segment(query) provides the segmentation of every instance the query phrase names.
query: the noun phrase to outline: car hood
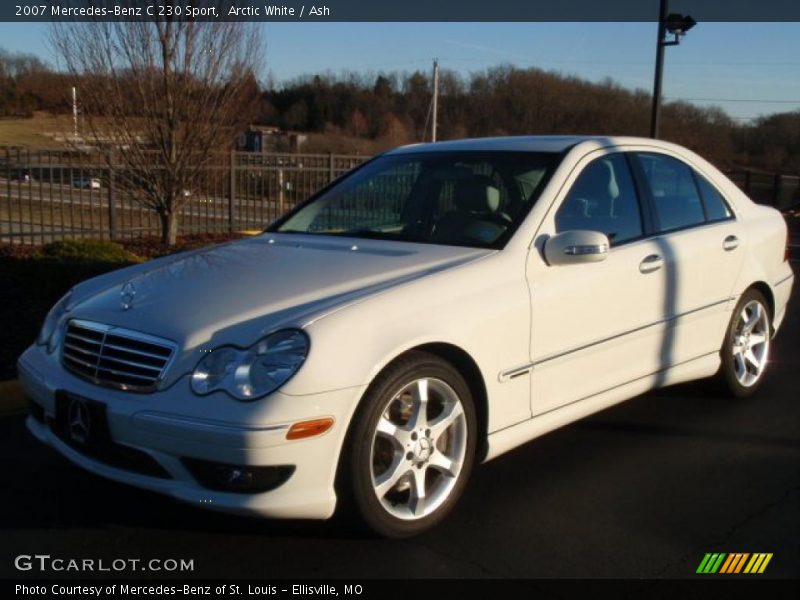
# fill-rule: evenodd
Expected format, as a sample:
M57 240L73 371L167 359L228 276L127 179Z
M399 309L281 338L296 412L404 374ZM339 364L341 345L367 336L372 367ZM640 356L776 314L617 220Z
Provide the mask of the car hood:
M300 327L342 306L406 281L477 259L494 251L472 248L292 234L266 234L253 238L171 257L109 274L82 284L75 289L75 306L69 313L71 318L80 318L132 329L171 340L177 343L183 353L196 354L220 344L247 346L279 327ZM123 292L131 300L129 309L123 307Z

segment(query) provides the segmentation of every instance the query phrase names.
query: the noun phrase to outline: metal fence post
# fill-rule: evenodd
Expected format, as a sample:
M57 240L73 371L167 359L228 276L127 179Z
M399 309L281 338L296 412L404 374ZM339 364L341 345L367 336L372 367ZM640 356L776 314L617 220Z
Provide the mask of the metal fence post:
M7 193L9 217L9 233L15 233L15 225L13 216L12 201L12 182L11 159L11 152L10 148L6 148L5 151L6 171ZM20 210L19 219L20 217L20 224L22 220L22 214ZM14 239L12 236L10 239Z
M56 152L0 145L0 197L0 204L5 213L5 221L0 226L0 239L24 244L89 235L114 240L127 239L134 231L149 232L154 225L155 213L139 202L144 188L125 169L121 161L117 174L116 151L103 150L103 155L87 155L69 150ZM190 218L193 229L235 233L243 228L258 226L259 222L278 209L280 217L298 197L312 194L364 159L358 157L328 153L297 155L274 153L253 154L231 150L228 158L222 151L204 173L203 177L213 179L213 190L202 189L206 183L197 184L198 201L206 200L204 224L198 208L193 208ZM780 188L781 197L794 191L792 178L784 178ZM84 186L93 176L102 178L101 189ZM251 194L260 187L260 200ZM227 183L224 170L230 168ZM238 181L240 172L242 176L241 190Z
M114 183L114 173L111 159L109 159L108 176L108 195L107 193L108 207L109 233L109 239L115 240L117 236L117 218L115 202Z
M233 234L235 229L234 222L236 214L235 200L236 186L236 154L235 150L231 150L230 155L230 171L228 216L229 220L229 232Z
M285 189L284 172L282 168L278 168L278 194L279 212L282 217L285 211Z
M772 205L775 208L779 208L780 200L780 196L782 181L782 175L779 173L775 173L774 177Z

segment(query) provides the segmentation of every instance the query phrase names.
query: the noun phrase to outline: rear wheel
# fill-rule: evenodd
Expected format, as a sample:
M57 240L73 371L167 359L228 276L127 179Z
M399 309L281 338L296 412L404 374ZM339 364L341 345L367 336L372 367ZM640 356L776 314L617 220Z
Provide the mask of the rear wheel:
M739 398L747 397L755 393L763 381L763 376L768 363L770 340L772 331L770 314L767 302L762 293L755 289L749 289L742 296L733 312L728 328L721 352L722 365L719 378L730 393Z
M421 352L414 352L392 364L375 381L363 400L350 436L349 477L354 504L363 519L372 530L387 537L405 537L417 534L439 523L452 509L465 487L474 459L476 436L476 421L472 395L464 379L453 366L435 356Z

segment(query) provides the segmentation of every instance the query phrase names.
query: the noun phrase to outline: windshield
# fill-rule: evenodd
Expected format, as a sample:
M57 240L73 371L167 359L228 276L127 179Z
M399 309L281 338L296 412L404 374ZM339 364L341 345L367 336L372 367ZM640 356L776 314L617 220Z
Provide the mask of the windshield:
M303 233L490 248L502 248L536 201L556 163L558 155L550 153L503 152L437 152L382 156L370 162L276 223L268 231L291 233Z

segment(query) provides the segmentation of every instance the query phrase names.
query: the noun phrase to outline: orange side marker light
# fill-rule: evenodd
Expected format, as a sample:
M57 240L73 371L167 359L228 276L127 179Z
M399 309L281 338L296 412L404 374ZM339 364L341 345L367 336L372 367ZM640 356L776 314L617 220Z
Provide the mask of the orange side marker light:
M295 440L307 438L323 434L331 428L335 420L331 417L326 417L312 420L303 421L293 424L286 435L286 440Z

